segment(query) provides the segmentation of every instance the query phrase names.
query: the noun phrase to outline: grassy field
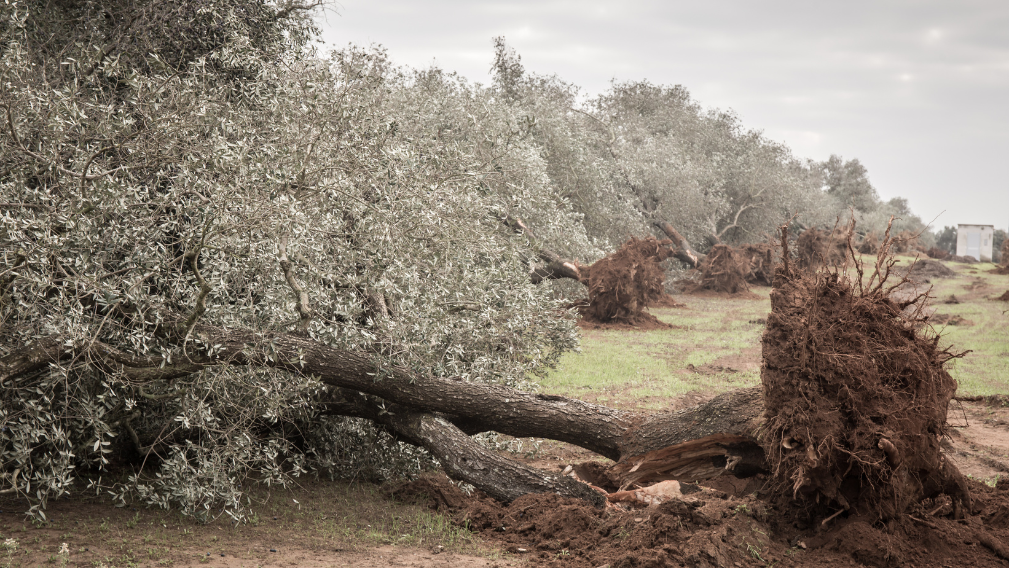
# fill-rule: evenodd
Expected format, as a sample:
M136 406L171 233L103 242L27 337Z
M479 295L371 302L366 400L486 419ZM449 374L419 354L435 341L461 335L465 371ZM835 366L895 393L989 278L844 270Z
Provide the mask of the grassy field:
M631 408L654 409L668 405L669 399L694 393L708 395L743 386L759 384L760 344L763 322L770 310L769 288L753 288L756 299L744 299L695 296L677 296L687 308L650 310L663 322L674 325L675 329L637 332L584 330L581 353L567 353L558 366L541 384L546 392L587 399L596 402ZM991 274L992 264L943 263L957 273L957 277L931 279L935 314L957 315L966 320L955 325L935 325L944 343L971 352L951 365L950 372L958 382L960 395L1009 394L1009 313L1009 303L991 299L1009 290L1009 276ZM900 257L900 264L908 264L912 258ZM942 303L952 296L960 303Z
M173 512L140 508L115 509L106 499L84 496L50 504L50 523L35 526L23 519L24 504L0 499L0 568L36 566L78 566L115 568L145 566L339 566L369 567L388 566L392 557L411 566L510 566L522 560L483 545L470 532L420 504L391 501L374 485L308 482L296 491L260 492L251 506L255 513L249 524L233 526L222 518L205 526ZM760 340L770 307L768 288L754 288L755 297L745 299L703 296L678 296L687 307L651 311L673 328L649 332L584 330L581 352L568 354L542 384L543 391L629 409L652 410L686 406L729 389L760 384ZM1009 277L988 273L994 265L946 263L958 277L932 280L935 314L964 318L955 325L936 325L943 342L971 352L952 366L951 372L959 382L961 395L1008 394L1009 386L1009 302L992 300L1009 289ZM554 467L570 447L551 442L542 445L538 459ZM579 449L562 459L589 459L591 454Z

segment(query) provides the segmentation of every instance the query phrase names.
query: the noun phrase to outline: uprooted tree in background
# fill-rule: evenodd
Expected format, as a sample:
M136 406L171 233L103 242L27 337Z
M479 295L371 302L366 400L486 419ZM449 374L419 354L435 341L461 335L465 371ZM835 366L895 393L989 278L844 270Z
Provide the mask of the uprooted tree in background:
M732 247L722 244L713 246L700 266L700 278L696 286L701 289L734 294L749 290L746 278L750 271L751 259Z
M584 281L588 289L588 305L580 310L584 318L595 322L637 324L644 320L655 321L654 317L644 311L647 306L662 298L664 294L665 271L660 263L674 254L669 241L660 241L653 236L642 239L631 238L619 250L596 262L587 269Z
M839 264L843 263L848 253L847 249L848 241L847 227L834 227L831 231L812 227L803 231L798 237L795 244L798 267L807 270L815 270L821 267Z

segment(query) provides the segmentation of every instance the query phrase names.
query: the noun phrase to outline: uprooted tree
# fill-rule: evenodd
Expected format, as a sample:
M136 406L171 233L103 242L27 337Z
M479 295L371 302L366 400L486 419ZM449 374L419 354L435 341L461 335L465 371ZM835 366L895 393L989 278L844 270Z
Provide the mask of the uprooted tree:
M137 499L203 516L222 509L240 517L242 481L284 482L310 468L338 470L374 448L418 460L403 441L426 448L449 474L506 501L528 492L551 491L600 503L602 495L581 482L519 464L491 451L472 435L488 431L569 441L613 460L616 485L680 476L698 480L726 470L749 472L766 469L763 397L757 388L730 393L687 411L644 415L531 392L528 380L577 344L573 314L549 286L529 281L530 256L545 264L542 279L561 272L571 251L597 251L566 197L555 195L534 124L518 105L434 71L409 75L393 70L381 51L343 50L329 59L314 59L295 49L311 34L310 3L273 5L226 0L211 3L70 5L51 11L15 2L3 7L0 158L0 427L0 494L26 496L39 516L46 500L111 467L130 467L131 473L107 488L120 500ZM553 248L535 247L500 221L525 218ZM678 237L671 252L696 266L701 257Z

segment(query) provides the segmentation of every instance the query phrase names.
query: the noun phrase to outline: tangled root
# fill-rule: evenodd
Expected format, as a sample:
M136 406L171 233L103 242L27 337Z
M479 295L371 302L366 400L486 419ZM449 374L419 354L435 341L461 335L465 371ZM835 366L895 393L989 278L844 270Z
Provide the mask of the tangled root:
M805 230L796 241L798 267L802 269L815 270L823 266L839 265L845 262L848 252L848 227L835 227L831 232L814 228Z
M883 519L895 518L921 499L945 493L959 503L969 505L970 498L962 475L941 453L940 442L947 432L946 412L958 384L945 369L949 361L962 355L937 346L939 339L923 314L928 292L900 302L890 294L907 279L891 285L887 282L894 264L888 227L871 273L866 280L861 262L854 263L857 279L836 268L814 272L796 269L787 259L787 228L782 227L783 262L778 266L771 295L772 309L762 341L764 363L761 375L764 391L766 429L761 439L779 490L814 506L849 509ZM845 229L851 236L855 222ZM853 249L849 236L845 246Z
M672 256L671 241L667 240L660 241L652 236L642 239L632 237L617 251L591 265L583 282L588 286L589 304L580 310L584 319L600 323L625 323L633 325L643 319L653 319L644 310L651 303L656 302L664 296L665 272L660 265L662 261Z
M776 246L769 242L745 244L738 249L738 253L748 262L748 271L745 276L746 282L763 286L771 286L773 278L776 255Z
M733 294L750 290L745 279L750 270L750 259L742 254L738 250L723 244L713 246L700 266L701 278L696 288L700 289Z

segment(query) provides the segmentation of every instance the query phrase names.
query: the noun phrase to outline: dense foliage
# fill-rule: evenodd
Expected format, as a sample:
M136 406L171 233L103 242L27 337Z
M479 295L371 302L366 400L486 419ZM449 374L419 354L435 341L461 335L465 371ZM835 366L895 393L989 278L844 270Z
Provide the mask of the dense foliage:
M259 0L44 2L17 0L0 6L0 335L1 381L0 493L26 495L36 516L81 475L122 501L137 498L199 516L242 515L241 487L250 474L263 483L283 483L309 469L385 475L423 458L362 421L324 415L326 388L310 377L281 370L221 366L185 371L192 352L214 353L190 333L197 322L229 328L295 333L421 373L524 387L578 342L561 284L529 282L541 243L569 257L593 261L631 235L647 234L655 220L670 221L697 243L710 236L735 243L759 238L794 211L805 224L829 224L848 205L849 183L822 191L833 166L799 161L785 147L744 128L732 113L705 111L681 88L630 82L579 105L576 88L555 78L528 76L517 56L497 41L495 84L485 88L443 71L396 69L381 50L349 48L321 58L311 49L313 4ZM13 356L53 340L74 356L24 374L11 374ZM161 372L131 372L119 361L158 361ZM503 221L521 217L537 235L517 234ZM875 193L861 192L856 208L869 216ZM169 314L181 314L184 326L166 330ZM115 482L97 476L115 466ZM167 340L181 330L184 342Z

